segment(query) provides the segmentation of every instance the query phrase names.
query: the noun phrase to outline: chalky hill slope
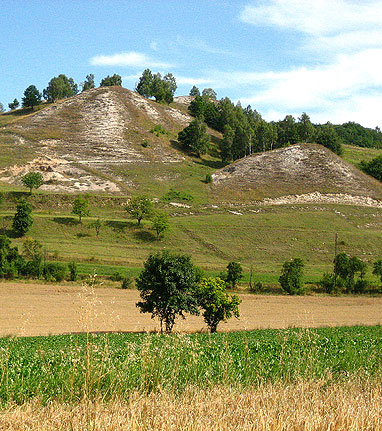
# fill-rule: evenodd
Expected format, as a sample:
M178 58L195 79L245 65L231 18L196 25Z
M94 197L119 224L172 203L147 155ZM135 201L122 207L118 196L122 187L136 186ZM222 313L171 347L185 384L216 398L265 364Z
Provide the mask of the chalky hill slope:
M330 193L382 199L382 185L324 148L316 145L305 144L249 156L219 170L214 169L219 165L215 146L221 136L216 132L209 130L214 146L213 151L201 161L186 154L179 147L176 141L177 135L192 119L187 113L188 98L179 98L170 106L158 104L122 87L100 87L49 105L39 111L17 117L0 128L0 181L20 185L22 175L31 170L40 170L44 176L45 183L42 189L65 192L96 192L120 194L139 192L146 192L152 195L161 193L170 187L177 188L191 193L204 189L203 197L211 201L250 200L316 193L323 194ZM151 131L158 124L167 132L158 136ZM206 184L202 181L207 173L212 173L213 184Z

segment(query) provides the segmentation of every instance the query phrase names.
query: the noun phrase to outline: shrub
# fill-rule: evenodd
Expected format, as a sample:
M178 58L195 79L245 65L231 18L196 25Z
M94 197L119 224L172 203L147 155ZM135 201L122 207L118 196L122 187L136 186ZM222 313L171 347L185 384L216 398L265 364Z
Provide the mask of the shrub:
M119 271L117 271L113 273L110 277L111 280L114 281L122 281L123 277Z
M262 283L263 282L257 281L259 282L255 282L250 286L249 291L253 293L259 293L263 291L264 291L264 287Z
M302 294L303 283L302 281L304 264L302 259L298 258L294 258L292 261L288 261L283 264L282 272L279 278L279 282L284 291L291 295Z
M170 188L170 189L166 194L161 197L162 202L179 201L191 201L194 199L192 195L186 192L182 192L174 190L175 189Z
M205 181L205 183L210 184L208 183L212 183L213 180L211 174L206 174Z
M238 282L243 276L243 270L241 264L237 262L233 261L231 261L227 266L227 274L225 278L226 283L233 288L235 288Z
M157 124L149 131L154 134L158 137L163 134L164 135L169 135L169 133L166 129L165 130L161 124Z
M68 264L69 272L69 277L70 281L76 281L78 278L78 267L76 262L74 261L73 261Z
M43 272L44 278L48 281L57 281L59 282L65 279L67 268L64 264L56 262L45 263L43 270Z
M121 287L123 289L128 289L132 287L132 283L133 281L131 277L127 276L126 276L122 278L122 282Z

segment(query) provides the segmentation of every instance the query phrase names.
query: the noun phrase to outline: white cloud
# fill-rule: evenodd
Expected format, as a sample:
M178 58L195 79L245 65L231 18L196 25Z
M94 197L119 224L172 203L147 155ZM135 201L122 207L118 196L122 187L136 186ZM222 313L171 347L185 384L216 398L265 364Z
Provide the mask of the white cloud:
M341 0L272 0L265 2L261 2L260 5L247 5L240 14L240 19L245 22L256 25L272 25L283 28L296 30L305 33L317 36L326 36L345 31L362 28L369 29L376 26L380 27L382 24L382 2L378 0L348 1Z
M300 47L316 52L321 64L313 66L302 63L286 71L271 71L266 73L236 72L230 77L220 77L219 83L224 85L224 79L239 85L248 85L247 97L241 99L243 104L249 103L258 107L265 117L279 115L278 119L290 113L312 112L312 118L318 122L331 122L357 121L372 127L382 124L380 113L382 105L382 30L382 0L353 1L349 0L270 0L249 4L241 11L240 18L243 22L258 26L272 26L287 31L301 32Z
M100 55L90 58L90 65L101 66L118 66L125 67L127 66L139 68L153 67L162 68L170 68L175 66L168 63L158 61L151 58L145 54L137 52L132 51L130 52L126 52L118 53L111 55Z
M207 85L212 84L213 80L209 78L202 78L204 77L199 78L187 77L176 75L176 82L180 85Z
M155 51L158 51L158 43L156 41L152 41L150 44L150 48Z

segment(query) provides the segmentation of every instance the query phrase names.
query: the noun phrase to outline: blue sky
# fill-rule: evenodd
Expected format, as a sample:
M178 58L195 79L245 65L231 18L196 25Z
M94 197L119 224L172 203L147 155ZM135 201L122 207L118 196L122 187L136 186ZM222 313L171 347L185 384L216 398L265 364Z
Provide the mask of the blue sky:
M257 0L139 0L1 0L0 27L2 31L0 42L0 100L6 108L15 97L20 100L26 87L33 83L42 91L53 76L63 73L80 83L90 72L95 75L97 85L103 77L116 73L123 77L123 86L132 89L144 69L148 67L154 72L173 72L178 84L177 96L187 94L194 83L200 88L213 87L220 98L227 96L234 101L240 100L243 106L250 104L268 120L280 120L288 113L297 116L306 111L315 123L355 121L369 127L382 127L382 0Z

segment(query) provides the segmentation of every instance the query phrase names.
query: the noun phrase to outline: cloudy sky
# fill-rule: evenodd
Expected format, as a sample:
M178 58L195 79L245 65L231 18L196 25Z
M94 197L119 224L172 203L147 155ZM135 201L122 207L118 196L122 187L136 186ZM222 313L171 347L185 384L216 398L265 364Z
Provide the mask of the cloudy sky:
M117 73L123 77L123 86L133 90L138 77L147 66L154 72L172 72L176 77L178 85L177 95L187 94L194 83L200 88L213 87L220 98L225 96L257 109L266 120L280 120L287 114L298 116L307 111L313 121L323 123L329 121L336 123L355 121L369 127L382 127L382 0L192 0L2 0L0 19L2 34L0 41L0 101L5 106L16 97L20 100L26 87L33 83L42 91L53 76L63 73L81 83L90 72L95 75L97 84L106 75Z

